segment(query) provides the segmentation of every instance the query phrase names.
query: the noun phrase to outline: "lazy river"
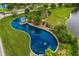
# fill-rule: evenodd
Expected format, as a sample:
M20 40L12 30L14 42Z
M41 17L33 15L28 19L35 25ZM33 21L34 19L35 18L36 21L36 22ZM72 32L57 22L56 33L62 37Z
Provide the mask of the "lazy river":
M30 25L27 23L24 25L20 25L21 19L21 17L18 18L14 20L13 21L11 24L13 28L18 29L16 30L21 30L28 33L30 35L31 39L31 46L30 46L33 52L38 55L40 54L44 54L46 49L49 48L54 51L56 51L58 46L58 42L57 39L54 34L50 33L50 32L40 28ZM27 17L26 16L26 18L27 18Z

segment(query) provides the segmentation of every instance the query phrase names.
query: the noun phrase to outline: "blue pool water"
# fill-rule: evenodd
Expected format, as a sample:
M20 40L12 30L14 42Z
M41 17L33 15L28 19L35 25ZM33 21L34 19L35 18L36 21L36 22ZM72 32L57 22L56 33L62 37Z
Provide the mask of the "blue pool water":
M40 54L44 54L46 49L49 48L50 48L54 51L57 49L58 43L55 37L54 36L54 35L47 31L40 28L35 27L26 23L26 24L22 26L21 24L20 26L21 17L20 17L16 19L11 23L12 27L14 27L16 29L21 30L25 32L29 33L29 34L31 38L31 48L34 53L38 55Z

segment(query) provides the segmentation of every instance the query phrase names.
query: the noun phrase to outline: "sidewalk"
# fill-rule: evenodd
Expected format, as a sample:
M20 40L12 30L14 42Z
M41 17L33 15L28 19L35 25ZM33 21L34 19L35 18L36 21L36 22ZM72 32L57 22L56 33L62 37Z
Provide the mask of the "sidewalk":
M4 18L4 15L2 14L0 14L0 19Z
M2 42L0 37L0 56L4 56L4 52Z

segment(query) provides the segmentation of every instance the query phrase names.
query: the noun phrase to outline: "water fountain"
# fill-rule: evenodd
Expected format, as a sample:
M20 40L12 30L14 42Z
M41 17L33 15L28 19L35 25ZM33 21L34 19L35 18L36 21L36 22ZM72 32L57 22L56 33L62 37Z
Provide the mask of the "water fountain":
M21 25L25 25L26 24L26 20L24 16L21 18L20 26Z

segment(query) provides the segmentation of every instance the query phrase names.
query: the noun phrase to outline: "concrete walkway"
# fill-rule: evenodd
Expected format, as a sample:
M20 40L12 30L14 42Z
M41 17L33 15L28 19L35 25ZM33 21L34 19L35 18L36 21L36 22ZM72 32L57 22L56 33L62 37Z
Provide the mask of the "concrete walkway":
M4 15L2 14L0 14L0 19L4 18Z
M4 52L3 46L1 38L0 39L0 56L4 56L5 55Z

